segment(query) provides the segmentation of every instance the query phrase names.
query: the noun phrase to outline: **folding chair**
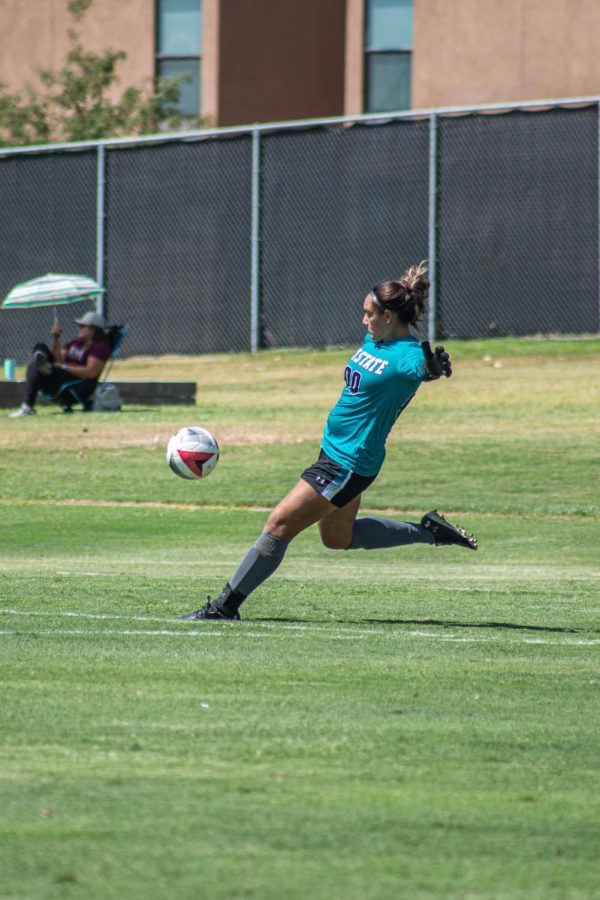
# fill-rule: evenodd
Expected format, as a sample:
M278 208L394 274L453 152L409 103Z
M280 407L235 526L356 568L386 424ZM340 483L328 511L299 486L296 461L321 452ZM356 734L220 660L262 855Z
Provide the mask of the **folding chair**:
M115 360L118 357L123 340L129 329L128 324L122 325L115 325L107 327L106 335L112 349L112 353L105 371L103 374L102 380L98 382L98 386L106 382Z

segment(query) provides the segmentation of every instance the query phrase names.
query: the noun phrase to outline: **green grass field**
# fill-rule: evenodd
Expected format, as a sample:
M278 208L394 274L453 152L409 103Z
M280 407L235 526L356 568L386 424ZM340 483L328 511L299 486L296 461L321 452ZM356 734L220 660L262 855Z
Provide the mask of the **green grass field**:
M0 709L0 898L221 898L367 900L386 898L518 898L556 900L600 897L599 822L600 633L598 591L600 568L600 339L455 343L453 379L423 387L394 430L383 472L364 498L364 508L411 520L436 506L479 536L479 552L420 546L400 550L342 553L322 549L315 528L295 540L279 572L244 605L242 623L186 623L177 618L217 592L261 530L267 511L315 458L325 417L341 388L345 350L119 361L115 378L198 379L198 406L64 416L56 407L43 407L36 419L0 419L0 634L2 690ZM185 483L168 471L163 450L171 433L186 423L210 427L222 443L222 461L206 482Z

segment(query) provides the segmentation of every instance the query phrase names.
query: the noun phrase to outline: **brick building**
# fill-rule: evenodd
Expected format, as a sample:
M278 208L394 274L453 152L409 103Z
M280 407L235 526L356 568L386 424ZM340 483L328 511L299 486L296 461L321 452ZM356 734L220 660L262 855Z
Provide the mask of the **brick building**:
M121 66L121 86L138 85L156 73L188 73L190 78L182 91L181 106L187 114L201 114L218 126L399 109L436 107L600 94L600 4L588 0L387 0L126 0L95 0L80 28L84 46L98 51L107 48L126 50L128 58ZM69 24L66 0L0 0L0 81L13 90L34 79L36 65L57 69L65 57Z

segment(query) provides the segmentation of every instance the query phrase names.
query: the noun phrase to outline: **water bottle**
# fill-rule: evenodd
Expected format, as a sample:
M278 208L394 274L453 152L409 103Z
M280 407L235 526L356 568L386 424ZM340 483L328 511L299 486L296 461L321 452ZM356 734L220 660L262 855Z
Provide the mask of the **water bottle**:
M16 361L13 359L4 359L3 364L3 373L5 381L15 381L15 371Z

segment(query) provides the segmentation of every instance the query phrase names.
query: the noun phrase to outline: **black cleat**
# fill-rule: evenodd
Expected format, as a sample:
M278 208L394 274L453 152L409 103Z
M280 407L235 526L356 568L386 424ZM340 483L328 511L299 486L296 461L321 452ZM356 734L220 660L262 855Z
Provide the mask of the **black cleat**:
M196 611L187 614L180 617L180 619L188 621L208 619L209 620L240 620L240 615L238 611L230 611L217 606L214 601L208 600L204 607Z
M437 546L450 545L456 545L465 547L474 550L478 549L478 542L475 536L466 532L462 527L452 525L436 510L432 510L424 515L421 521L421 525L431 533Z

